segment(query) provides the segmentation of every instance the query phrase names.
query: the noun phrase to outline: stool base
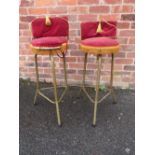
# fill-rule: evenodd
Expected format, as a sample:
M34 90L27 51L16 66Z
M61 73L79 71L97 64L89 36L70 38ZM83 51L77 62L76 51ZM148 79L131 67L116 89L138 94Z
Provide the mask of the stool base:
M62 125L61 121L60 114L59 104L64 96L68 88L67 81L66 64L65 55L66 54L62 53L63 55L62 59L63 57L64 70L65 82L65 86L64 86L65 88L60 97L58 97L58 88L56 80L55 68L55 64L53 55L50 55L51 65L51 72L53 79L53 87L44 88L40 88L39 81L39 74L38 67L37 56L39 55L35 54L35 61L36 77L36 90L34 98L34 105L36 104L36 100L38 95L42 96L45 99L51 103L56 105L56 110L58 125L59 126L61 127ZM42 91L46 89L50 89L53 88L54 90L54 100L52 100L45 95L44 95Z
M88 98L94 105L93 119L93 123L92 126L94 127L96 126L96 122L97 108L98 103L100 103L110 95L112 95L113 101L113 103L117 104L116 99L113 88L113 77L114 61L114 56L113 52L111 55L112 57L111 64L111 69L110 84L110 88L108 92L100 99L99 98L99 94L100 78L102 59L101 61L102 57L102 55L98 54L97 57L97 75L96 79L95 94L95 100L93 99L92 98L86 90L85 87L85 81L86 71L87 59L88 53L85 53L84 64L83 76L82 89Z

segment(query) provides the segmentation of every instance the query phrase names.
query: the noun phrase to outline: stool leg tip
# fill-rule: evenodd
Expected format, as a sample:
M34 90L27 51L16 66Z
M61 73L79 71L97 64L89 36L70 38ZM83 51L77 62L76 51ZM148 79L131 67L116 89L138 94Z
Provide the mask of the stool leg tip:
M33 102L33 105L36 106L38 104L35 100L35 102Z
M117 104L117 101L113 101L113 104Z
M62 127L63 124L61 123L57 125L60 127Z
M96 125L97 124L92 124L92 128L93 126L95 129Z

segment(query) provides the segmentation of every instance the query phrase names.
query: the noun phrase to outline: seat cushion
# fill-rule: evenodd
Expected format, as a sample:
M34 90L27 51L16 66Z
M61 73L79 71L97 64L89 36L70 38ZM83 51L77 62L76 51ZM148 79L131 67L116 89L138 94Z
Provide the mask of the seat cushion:
M67 38L65 37L40 37L42 38L37 38L32 40L31 44L33 45L31 46L40 47L55 47L60 46L65 43L67 43Z
M110 46L115 46L119 45L118 41L115 39L113 39L105 37L92 37L94 38L90 38L82 40L81 43L82 45L96 47L110 47L108 46L112 47Z

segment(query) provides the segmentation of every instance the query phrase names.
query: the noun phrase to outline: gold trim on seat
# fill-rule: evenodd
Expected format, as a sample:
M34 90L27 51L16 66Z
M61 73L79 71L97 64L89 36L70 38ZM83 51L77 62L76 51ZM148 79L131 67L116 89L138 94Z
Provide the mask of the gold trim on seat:
M120 46L119 45L115 46L99 46L101 47L92 46L82 45L81 43L80 47L81 51L86 52L84 53L97 54L105 54L118 53L120 48Z
M68 48L68 44L66 43L62 44L61 46L53 47L38 47L34 46L31 44L30 43L30 48L31 48L33 53L35 54L44 55L54 55L60 52L60 50L63 54L64 53L66 52Z

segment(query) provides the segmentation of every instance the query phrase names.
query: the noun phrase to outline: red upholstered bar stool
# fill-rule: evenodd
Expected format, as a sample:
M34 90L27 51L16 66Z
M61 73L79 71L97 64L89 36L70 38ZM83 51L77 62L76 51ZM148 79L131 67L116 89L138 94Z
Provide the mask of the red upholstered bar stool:
M67 82L66 65L65 54L67 50L68 34L69 30L69 26L68 21L66 17L57 17L51 18L47 16L45 17L47 18L38 18L32 21L31 25L31 29L33 37L33 38L30 44L30 47L32 51L35 55L35 59L36 77L36 91L34 99L34 104L36 103L36 99L39 94L41 96L51 103L55 104L56 105L56 109L58 125L61 126L60 112L59 108L59 104L63 97L67 89ZM49 56L51 63L51 72L53 79L53 87L52 87L54 91L54 100L51 100L50 98L43 94L43 90L48 89L50 88L40 88L39 81L38 64L37 59L38 55L49 55ZM64 71L65 84L65 88L63 92L60 97L58 97L57 86L56 78L55 67L54 55L57 55L63 59Z
M116 21L101 21L101 20L98 22L89 22L81 23L81 40L80 49L85 53L84 64L83 79L82 88L84 92L90 100L94 105L93 122L93 126L97 125L96 124L96 119L97 107L98 103L102 102L105 98L111 94L112 94L114 102L115 104L116 102L116 101L113 89L113 78L114 58L114 54L118 52L119 52L119 44L117 40L115 39L116 37ZM97 73L95 91L95 99L94 99L90 96L86 90L85 85L86 68L87 62L87 56L88 54L92 54L96 55L97 59ZM111 56L111 70L110 85L109 90L106 95L99 99L100 76L101 71L102 55L105 54L110 54Z

